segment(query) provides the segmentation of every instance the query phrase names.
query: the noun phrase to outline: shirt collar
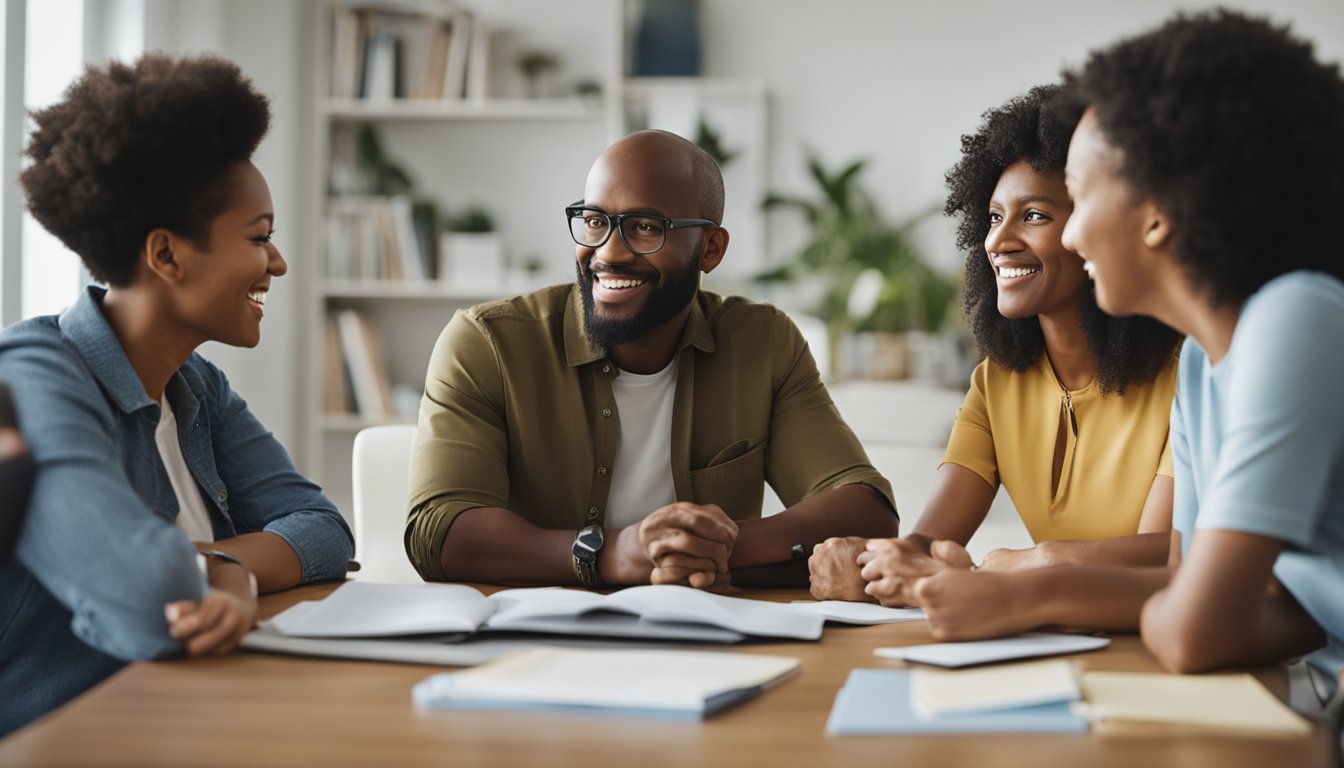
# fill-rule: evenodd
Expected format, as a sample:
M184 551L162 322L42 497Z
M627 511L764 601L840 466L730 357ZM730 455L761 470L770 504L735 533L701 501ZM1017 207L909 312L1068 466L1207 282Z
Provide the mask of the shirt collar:
M583 306L581 292L577 283L571 287L570 298L565 307L563 322L563 330L566 359L569 366L575 367L606 358L606 350L593 344L587 336L583 326ZM684 349L689 345L707 353L715 352L716 345L711 326L705 313L704 305L706 297L702 292L697 291L678 349Z
M123 413L132 413L147 407L158 408L158 404L147 396L143 384L102 312L101 307L108 289L94 285L87 287L75 303L61 314L58 321L62 334L84 360L96 381ZM181 381L181 371L176 371L168 383L165 392L179 419L185 421L194 419L200 404L185 380Z

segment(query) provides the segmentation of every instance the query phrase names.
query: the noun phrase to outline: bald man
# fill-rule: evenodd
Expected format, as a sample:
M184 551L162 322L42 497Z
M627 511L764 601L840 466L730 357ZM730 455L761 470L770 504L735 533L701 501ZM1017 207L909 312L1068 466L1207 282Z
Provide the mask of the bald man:
M806 557L816 543L833 536L894 536L898 522L889 484L870 464L857 439L837 414L799 330L775 307L700 291L700 274L712 272L725 258L730 234L722 227L723 181L716 163L694 144L671 133L644 130L608 146L589 171L583 199L565 209L576 251L577 281L458 312L440 336L430 361L413 452L406 546L411 561L425 579L606 588L664 582L718 590L732 583L807 585ZM763 490L767 481L788 508L777 515L761 518Z

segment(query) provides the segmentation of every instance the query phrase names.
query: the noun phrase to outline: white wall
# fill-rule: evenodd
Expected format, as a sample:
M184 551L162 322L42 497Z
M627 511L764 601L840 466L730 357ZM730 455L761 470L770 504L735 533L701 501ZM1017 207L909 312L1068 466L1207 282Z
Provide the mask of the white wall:
M770 182L777 191L813 194L803 163L803 147L814 148L831 168L862 156L870 160L863 177L869 189L892 217L907 216L943 200L943 174L958 158L960 136L977 128L980 113L1037 84L1057 81L1062 65L1079 66L1090 50L1157 25L1179 9L1200 9L1210 4L1164 0L1041 0L1027 4L979 0L831 0L700 0L704 76L765 78L772 96ZM1225 5L1269 16L1316 43L1318 57L1338 62L1344 58L1344 3L1339 0L1233 0ZM951 270L962 261L954 249L951 225L938 216L920 231L930 258ZM786 254L801 242L801 230L782 212L772 215L772 254Z

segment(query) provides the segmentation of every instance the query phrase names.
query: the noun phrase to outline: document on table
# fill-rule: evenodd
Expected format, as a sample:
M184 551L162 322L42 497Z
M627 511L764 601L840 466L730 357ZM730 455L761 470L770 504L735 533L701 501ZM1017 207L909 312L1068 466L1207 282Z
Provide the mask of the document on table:
M921 714L911 692L918 670L874 669L853 669L835 700L827 724L827 734L1025 732L1081 732L1088 728L1088 720L1070 710L1071 701L1061 700L1022 706L1010 706L972 711L950 711L934 716Z
M459 633L517 631L586 636L736 642L749 636L811 640L820 638L824 619L786 604L717 595L685 587L662 585L627 588L607 595L556 588L503 590L487 597L471 587L448 584L399 585L349 581L321 601L299 604L275 616L268 624L277 634L293 637L320 638L362 638Z
M930 717L1017 708L1046 704L1077 701L1082 698L1075 663L1059 660L1014 664L967 670L942 670L918 669L911 672L911 701L916 711L924 717Z
M874 654L881 657L952 668L1025 658L1078 653L1100 649L1111 644L1109 638L1080 635L1037 633L1028 633L1009 637L982 641L941 643L899 647L876 648Z
M797 672L800 663L796 658L756 654L700 651L586 650L540 648L512 654L469 670L434 675L415 685L411 697L420 706L483 709L553 709L697 719L754 696Z
M799 610L820 615L828 621L859 625L874 625L924 620L925 616L923 610L918 608L889 608L874 603L833 600L823 601L795 601L791 604Z
M1187 675L1111 672L1083 672L1081 682L1086 703L1076 705L1075 710L1099 725L1126 723L1152 723L1175 724L1191 727L1297 736L1309 734L1312 725L1274 696L1249 674Z

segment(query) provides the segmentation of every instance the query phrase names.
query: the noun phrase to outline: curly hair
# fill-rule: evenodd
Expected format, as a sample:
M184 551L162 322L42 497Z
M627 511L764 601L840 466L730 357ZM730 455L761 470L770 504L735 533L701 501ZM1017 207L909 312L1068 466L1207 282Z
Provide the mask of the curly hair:
M269 99L257 92L236 65L216 57L177 58L149 53L131 65L113 62L104 67L90 67L68 88L60 102L32 114L35 125L25 152L32 164L20 175L31 213L44 227L80 256L95 280L122 287L134 280L138 254L150 229L166 227L200 247L208 247L209 223L231 204L227 170L249 159L270 126Z
M1206 291L1212 307L1238 305L1275 276L1295 270L1320 270L1344 280L1344 266L1333 225L1344 206L1344 84L1338 66L1316 61L1311 44L1264 20L1225 10L1177 16L1157 29L1093 53L1081 71L1065 73L1064 114L1076 116L1094 106L1102 136L1119 150L1120 172L1139 197L1152 198L1172 220L1174 257L1192 284ZM1291 216L1275 215L1280 206Z
M1039 173L1062 172L1078 114L1067 120L1056 104L1062 93L1059 85L1038 86L983 115L980 130L961 138L962 158L945 176L949 191L944 213L957 218L956 245L967 253L963 294L964 311L981 355L1017 373L1032 367L1046 348L1044 337L1037 318L1009 319L1000 314L997 307L997 283L984 246L990 223L989 202L1004 170L1014 162L1025 161ZM1083 292L1080 317L1089 350L1098 364L1098 382L1103 392L1123 393L1128 385L1152 382L1172 359L1181 336L1162 323L1143 317L1112 317L1099 310L1091 282Z

